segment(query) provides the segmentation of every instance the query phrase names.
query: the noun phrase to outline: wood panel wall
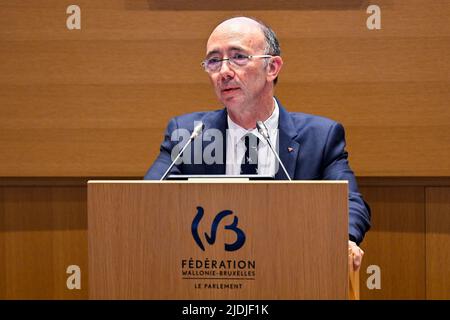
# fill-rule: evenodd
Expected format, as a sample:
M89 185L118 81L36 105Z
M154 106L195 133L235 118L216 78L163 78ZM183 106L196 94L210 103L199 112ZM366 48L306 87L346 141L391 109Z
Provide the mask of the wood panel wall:
M65 181L33 181L2 181L0 189L0 299L88 299L86 184L83 180ZM449 275L450 256L449 229L450 210L448 200L450 196L450 184L447 180L440 186L431 186L429 181L417 183L408 182L398 183L361 179L361 190L372 208L372 228L367 234L362 246L365 254L360 275L361 299L449 299L450 286ZM81 290L69 290L65 284L69 275L65 272L69 265L78 265L81 269ZM367 273L369 266L380 267L381 288L369 289L367 282L372 273ZM415 184L410 186L404 184Z
M450 207L450 188L437 187L435 188L427 188L426 193L426 210L427 214L426 225L426 279L427 277L426 287L427 297L431 299L450 299Z
M361 276L361 299L426 299L426 253L425 240L426 236L425 229L425 188L417 186L411 187L398 187L386 186L384 187L365 187L361 190L370 204L372 211L372 230L368 233L362 246L365 253L363 261ZM368 267L374 265L379 267L381 278L381 288L369 289L366 283L371 273L367 273ZM436 257L438 262L440 257Z
M373 227L363 244L366 253L361 274L361 296L365 299L410 299L419 298L448 299L450 290L448 269L450 252L449 234L450 184L438 178L450 176L450 26L450 0L429 1L423 0L323 0L249 1L79 0L0 1L0 178L16 177L0 186L0 298L87 298L86 202L85 177L142 177L157 154L166 123L173 116L189 112L219 108L206 75L198 65L204 55L206 39L216 24L225 18L239 14L255 16L270 24L279 36L285 63L275 93L289 110L317 114L338 120L345 125L351 165L358 177L374 177L361 190L373 209ZM81 265L83 289L69 291L66 287L66 267L71 264ZM366 27L368 4L378 4L382 11L382 30L369 31ZM368 290L364 283L368 275L364 271L370 265L381 266L382 290ZM66 9L71 3L81 6L81 30L66 30ZM74 177L74 180L43 179L38 177ZM416 177L430 177L418 184Z
M0 187L0 299L72 299L87 298L87 220L86 187L80 186L17 186L13 187ZM69 290L66 283L68 277L67 268L72 265L77 265L82 269L81 290Z
M81 7L81 30L66 30L66 9L72 1L41 0L37 1L0 1L0 8L0 161L0 176L143 176L158 152L164 128L172 116L197 110L210 110L220 107L199 64L204 56L206 39L215 25L224 18L238 14L253 15L265 21L278 33L285 62L276 94L288 109L322 115L341 121L346 128L352 166L359 176L450 176L450 110L448 106L450 95L450 1L402 0L377 0L382 16L382 30L368 30L366 26L368 0L341 1L259 1L231 4L227 1L87 0L74 1Z

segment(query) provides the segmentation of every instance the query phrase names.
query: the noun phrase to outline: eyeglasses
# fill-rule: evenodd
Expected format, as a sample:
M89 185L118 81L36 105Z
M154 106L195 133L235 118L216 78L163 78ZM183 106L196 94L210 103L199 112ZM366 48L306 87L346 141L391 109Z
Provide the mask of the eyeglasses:
M249 60L255 58L270 58L274 56L270 55L249 55L237 54L232 57L220 59L218 58L212 58L202 61L201 65L207 73L211 73L219 71L221 69L223 61L227 61L231 64L236 67L242 67L248 64Z

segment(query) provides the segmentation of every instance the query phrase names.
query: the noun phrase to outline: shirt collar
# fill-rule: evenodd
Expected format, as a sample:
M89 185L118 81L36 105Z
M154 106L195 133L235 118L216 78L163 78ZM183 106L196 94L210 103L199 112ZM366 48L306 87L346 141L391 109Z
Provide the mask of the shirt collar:
M240 141L245 134L251 133L258 137L264 144L266 143L265 139L261 136L256 128L252 129L253 130L248 130L242 127L237 124L231 119L229 115L227 115L228 127L228 132L233 141ZM273 98L274 102L274 109L272 113L269 118L264 121L264 125L265 124L269 132L278 129L279 115L279 107L277 102L275 98Z

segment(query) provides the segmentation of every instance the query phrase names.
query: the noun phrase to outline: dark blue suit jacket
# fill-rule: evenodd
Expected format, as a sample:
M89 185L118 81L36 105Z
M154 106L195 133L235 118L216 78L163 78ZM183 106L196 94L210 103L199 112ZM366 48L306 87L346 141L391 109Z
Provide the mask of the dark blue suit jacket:
M302 113L289 113L278 101L279 109L279 155L289 174L295 180L349 180L349 238L359 244L363 239L365 233L370 227L370 208L359 193L355 177L348 164L344 129L342 125L329 119ZM172 148L179 142L170 140L173 131L181 127L193 132L194 121L201 121L204 125L204 131L214 128L221 131L224 138L223 148L224 159L226 159L226 150L225 141L227 125L227 113L226 109L209 112L198 112L184 115L171 119L166 130L164 140L161 145L159 156L147 172L144 179L159 180L170 165ZM182 164L174 166L170 174L225 174L225 160L220 164L193 164ZM274 178L280 180L287 179L281 167ZM203 149L211 142L203 140ZM294 149L289 152L287 148Z

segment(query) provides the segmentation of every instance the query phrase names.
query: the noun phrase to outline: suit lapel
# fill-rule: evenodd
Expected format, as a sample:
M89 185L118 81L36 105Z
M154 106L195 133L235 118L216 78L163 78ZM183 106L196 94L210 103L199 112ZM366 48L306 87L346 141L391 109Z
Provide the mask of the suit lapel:
M287 110L283 108L279 101L277 100L279 108L279 122L278 126L279 130L278 136L279 146L278 150L280 158L289 174L292 179L294 178L299 150L300 145L295 139L297 135L293 121ZM225 108L221 110L210 114L202 120L205 126L203 132L207 135L208 129L216 129L221 132L223 141L223 158L221 163L202 166L204 174L225 174L226 170L226 131L228 127L227 118L227 112ZM280 164L278 170L275 176L275 180L288 180ZM203 140L202 153L211 142L203 137L202 136Z
M279 146L278 150L280 158L291 178L293 180L297 163L297 159L300 145L295 139L297 135L294 124L291 117L287 111L282 107L277 99L280 114L279 117L279 122L278 126L279 130L278 135ZM275 176L275 180L288 180L280 164L278 170Z
M208 137L208 129L215 129L221 131L222 145L222 150L223 160L221 156L215 158L220 162L209 165L203 165L204 174L225 174L226 151L226 131L228 126L227 119L227 113L225 108L216 112L208 114L208 116L203 119L204 126L204 132L202 152L204 152L205 148L215 140Z

